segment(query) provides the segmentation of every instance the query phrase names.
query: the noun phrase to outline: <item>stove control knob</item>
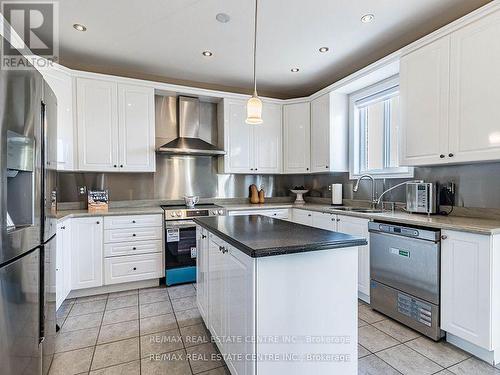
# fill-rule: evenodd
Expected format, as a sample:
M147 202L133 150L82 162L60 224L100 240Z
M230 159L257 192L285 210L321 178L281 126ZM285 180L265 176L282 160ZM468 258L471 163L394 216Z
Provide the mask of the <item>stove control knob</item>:
M219 211L218 209L218 214L221 215L225 214L224 213L224 212L221 208Z
M182 216L182 212L181 211L177 211L176 213L177 217L181 217Z

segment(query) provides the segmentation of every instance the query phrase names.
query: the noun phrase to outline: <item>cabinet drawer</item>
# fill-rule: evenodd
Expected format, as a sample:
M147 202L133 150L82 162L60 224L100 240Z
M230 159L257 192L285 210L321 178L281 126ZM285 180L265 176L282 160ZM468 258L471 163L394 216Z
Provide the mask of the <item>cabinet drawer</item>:
M158 253L152 254L135 255L105 258L104 262L105 268L104 276L105 276L105 285L127 282L159 278L163 276L162 267L162 253Z
M159 226L160 228L163 224L163 215L159 214L152 215L137 215L115 216L108 216L104 217L104 229L138 228L139 227L154 227Z
M152 227L148 228L141 228L119 229L112 229L104 231L104 243L125 242L135 241L154 240L161 240L163 228L161 227Z
M132 255L148 253L155 253L162 252L162 240L154 240L150 241L125 242L109 243L105 244L104 249L104 257L110 257L126 255Z

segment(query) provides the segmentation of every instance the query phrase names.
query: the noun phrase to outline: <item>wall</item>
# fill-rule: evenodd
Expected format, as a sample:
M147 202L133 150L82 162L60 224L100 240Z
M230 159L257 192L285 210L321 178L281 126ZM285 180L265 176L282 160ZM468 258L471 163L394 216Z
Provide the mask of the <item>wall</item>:
M344 184L344 199L369 199L371 192L371 181L362 181L358 193L352 193L353 180L349 180L349 173L305 175L233 175L217 174L216 159L211 157L167 156L157 155L157 173L76 173L58 172L59 202L77 202L80 198L78 194L78 186L85 186L94 189L108 189L112 201L152 199L178 199L186 195L199 195L204 198L239 198L248 196L248 188L250 184L264 187L267 197L283 197L291 195L289 189L300 184L311 190L309 196L322 197L330 197L329 184L336 183ZM467 207L500 208L500 163L484 163L470 165L415 168L415 178L431 182L443 182L454 181L457 185L457 205ZM405 202L405 191L403 187L388 194L386 200ZM377 194L403 180L377 180L376 186Z

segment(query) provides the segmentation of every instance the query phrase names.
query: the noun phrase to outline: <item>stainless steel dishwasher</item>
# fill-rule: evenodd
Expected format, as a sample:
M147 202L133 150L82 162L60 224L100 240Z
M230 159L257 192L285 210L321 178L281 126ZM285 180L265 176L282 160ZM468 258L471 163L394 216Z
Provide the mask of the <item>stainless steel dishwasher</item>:
M418 228L378 222L369 222L370 240L370 304L372 308L381 312L435 340L439 340L443 335L440 326L439 314L440 294L440 230Z

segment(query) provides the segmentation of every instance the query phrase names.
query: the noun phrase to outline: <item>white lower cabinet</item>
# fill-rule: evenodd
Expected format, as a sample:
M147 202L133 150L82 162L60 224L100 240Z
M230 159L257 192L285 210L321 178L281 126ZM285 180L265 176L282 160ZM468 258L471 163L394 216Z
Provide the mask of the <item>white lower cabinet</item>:
M154 253L152 254L147 254L123 256L115 257L105 258L104 265L105 284L107 285L135 281L146 280L161 277L162 265L162 253Z
M494 276L498 277L499 270L492 270L493 261L498 255L492 253L492 241L490 236L461 232L442 230L441 254L441 328L446 331L480 347L492 351L492 324L496 323L492 320L493 304L491 292L494 280Z
M289 209L259 209L255 210L247 210L241 211L239 210L229 211L229 216L235 216L256 215L261 215L275 218L279 219L288 220L290 215Z
M104 281L105 285L154 279L164 276L163 257L163 218L161 214L153 215L140 215L110 216L104 218Z
M78 218L72 219L71 226L71 236L72 240L71 253L71 265L72 289L75 290L94 287L99 287L103 285L103 217L89 217L87 218Z
M337 231L351 235L366 238L368 242L368 245L358 247L358 292L361 294L358 296L369 303L370 287L370 250L368 226L369 219L366 219L341 215L337 215Z
M72 287L71 282L71 236L71 219L67 219L57 224L56 251L56 279L55 283L56 287L56 309L58 309L70 292Z
M336 215L334 214L322 212L312 212L312 226L316 228L323 229L331 231L336 231L337 229L336 219Z
M312 212L310 211L299 209L294 208L292 214L292 221L296 223L309 226L313 226Z

